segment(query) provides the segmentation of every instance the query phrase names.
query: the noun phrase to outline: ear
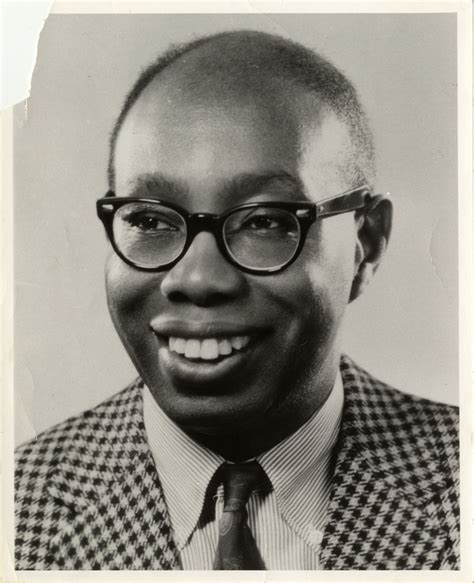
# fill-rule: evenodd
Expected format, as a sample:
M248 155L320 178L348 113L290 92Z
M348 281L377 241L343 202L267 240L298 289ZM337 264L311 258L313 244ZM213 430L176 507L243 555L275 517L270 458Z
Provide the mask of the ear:
M385 198L378 202L375 206L363 212L358 218L358 223L357 244L355 256L355 273L352 285L349 301L352 301L361 295L370 282L382 259L390 237L392 222L393 207L392 203L389 199Z

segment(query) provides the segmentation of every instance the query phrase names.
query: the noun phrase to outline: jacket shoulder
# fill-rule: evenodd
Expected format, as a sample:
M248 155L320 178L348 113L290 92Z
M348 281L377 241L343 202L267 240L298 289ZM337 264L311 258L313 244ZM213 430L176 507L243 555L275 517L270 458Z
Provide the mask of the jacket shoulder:
M369 410L374 410L379 416L380 421L386 419L392 421L394 417L404 416L407 421L423 420L427 422L436 419L443 422L441 426L436 426L430 423L427 427L436 432L452 434L454 428L457 437L459 418L459 409L455 406L412 395L389 385L377 379L346 356L341 358L341 372L345 389L347 396L358 404L367 415Z
M327 523L322 553L324 568L403 569L427 569L442 570L459 568L459 505L458 408L404 393L380 381L346 357L341 359L341 373L345 390L344 406L330 506L331 517Z
M459 465L459 411L458 407L415 396L396 389L379 380L345 356L341 359L341 368L347 404L346 411L349 430L358 431L362 425L371 432L371 443L377 440L384 440L391 443L395 451L399 451L400 455L418 455L421 464L423 458L434 454L441 468L457 480Z
M57 534L61 521L70 520L71 510L81 495L81 489L90 479L93 484L106 463L114 444L122 453L121 443L134 438L137 430L132 427L139 416L133 414L140 408L142 383L138 379L123 390L94 408L67 420L43 432L37 437L20 446L15 452L15 560L17 569L49 569L53 563L50 554L50 543Z
M112 439L116 439L119 433L128 431L126 425L132 409L137 407L140 399L142 384L139 379L129 385L123 390L97 406L78 415L70 418L43 432L36 437L18 447L15 451L15 515L27 516L33 507L40 508L45 501L48 479L63 458L74 460L94 460L90 453L103 447Z
M143 385L140 379L136 379L120 392L93 408L85 411L62 422L44 431L34 438L16 448L15 453L15 464L17 473L30 466L35 466L35 475L46 471L54 464L55 460L72 447L80 447L85 444L94 442L101 439L102 435L107 429L107 425L113 425L116 420L120 418L127 409L135 403Z

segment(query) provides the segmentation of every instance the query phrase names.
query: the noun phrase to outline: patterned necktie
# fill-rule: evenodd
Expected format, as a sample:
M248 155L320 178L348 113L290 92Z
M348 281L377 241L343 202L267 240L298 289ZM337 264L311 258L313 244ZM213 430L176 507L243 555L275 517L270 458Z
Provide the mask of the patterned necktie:
M246 506L252 491L266 477L258 462L254 461L249 463L233 464L223 464L220 469L224 488L224 505L223 514L219 524L219 539L213 566L213 570L263 570L265 566L247 523L247 515Z

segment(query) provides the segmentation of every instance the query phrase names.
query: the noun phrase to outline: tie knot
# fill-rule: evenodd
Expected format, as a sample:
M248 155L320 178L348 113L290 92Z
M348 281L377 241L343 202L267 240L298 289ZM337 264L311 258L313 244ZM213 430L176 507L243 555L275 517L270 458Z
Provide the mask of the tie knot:
M236 511L244 509L249 499L251 492L264 480L265 474L258 462L254 461L252 462L233 464L225 463L221 466L222 476L222 481L224 488L224 512Z

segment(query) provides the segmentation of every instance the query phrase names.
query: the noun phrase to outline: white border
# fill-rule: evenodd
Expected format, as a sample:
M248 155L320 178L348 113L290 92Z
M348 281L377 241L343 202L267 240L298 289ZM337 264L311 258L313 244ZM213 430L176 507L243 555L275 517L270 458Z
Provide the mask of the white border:
M470 458L471 387L470 360L472 308L472 173L472 120L471 107L472 35L471 24L472 8L469 1L446 0L441 2L406 0L397 2L382 0L361 2L356 0L336 0L321 2L282 1L278 2L244 2L238 1L204 2L197 1L151 2L130 1L98 2L91 0L79 2L61 0L54 3L50 13L56 14L77 13L92 14L115 13L129 14L152 13L402 13L458 13L458 116L459 242L459 364L461 420L461 508L462 558L461 571L355 571L339 572L317 571L211 572L103 571L99 572L81 571L13 571L12 558L13 522L12 518L13 492L12 478L13 458L13 247L13 187L11 150L12 138L12 119L11 110L2 114L2 173L3 195L2 238L2 278L3 344L2 377L4 382L3 421L3 522L5 532L3 550L3 581L49 582L54 581L157 581L241 581L264 582L331 581L405 581L472 581L472 514Z

